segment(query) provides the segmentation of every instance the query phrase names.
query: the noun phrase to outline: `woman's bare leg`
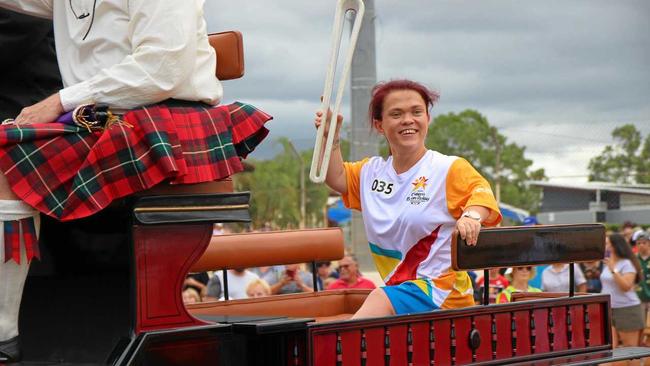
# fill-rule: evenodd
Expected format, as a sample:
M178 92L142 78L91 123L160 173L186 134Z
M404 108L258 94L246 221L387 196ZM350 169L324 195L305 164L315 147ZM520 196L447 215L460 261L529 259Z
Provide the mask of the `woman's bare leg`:
M620 339L621 347L634 347L639 345L639 335L640 331L618 331L618 338ZM636 366L640 365L640 360L630 360L626 363L622 363L632 366Z
M396 314L389 299L384 290L380 288L375 288L368 296L359 310L354 315L351 319L356 319L374 317L380 317L392 315Z
M625 347L638 346L639 342L639 331L623 332L625 331L618 331L612 326L612 342L613 348ZM629 365L636 366L640 365L640 360L631 360L627 361L620 361L611 363L603 364L605 366L625 366Z

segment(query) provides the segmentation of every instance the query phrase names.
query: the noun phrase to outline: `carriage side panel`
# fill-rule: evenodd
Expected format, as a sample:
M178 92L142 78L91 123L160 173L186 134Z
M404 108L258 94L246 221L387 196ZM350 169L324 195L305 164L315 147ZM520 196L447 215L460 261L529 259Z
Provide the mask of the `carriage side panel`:
M513 321L515 329L513 332L513 338L516 342L513 342L516 346L515 354L518 356L526 356L531 354L530 311L518 311L514 313L514 317Z
M447 365L451 364L451 320L438 320L434 322L435 350L435 355L434 360L436 365Z
M361 354L361 332L358 330L349 331L341 332L340 337L341 338L340 342L341 354L342 360L344 365L356 366L360 366Z
M410 360L413 365L428 365L430 362L429 356L430 340L430 327L429 322L419 322L417 323L411 324L412 344L412 350L407 350L409 353L411 358Z
M472 323L470 317L455 318L453 322L454 328L454 336L452 339L452 346L456 345L454 353L456 364L471 364L473 360L473 353L469 343L470 333L472 329Z
M534 343L535 353L545 353L550 352L549 328L548 325L548 309L544 308L533 310L534 318L534 333L535 341Z
M313 357L313 366L335 366L337 358L337 334L333 333L326 333L324 334L319 334L315 336L312 343Z
M474 318L475 329L477 330L482 337L479 347L475 350L476 362L488 361L492 359L492 341L491 337L492 319L491 315L479 315Z
M512 345L511 322L511 313L498 313L494 315L495 319L496 327L496 353L497 359L504 359L512 357L512 353L513 349Z

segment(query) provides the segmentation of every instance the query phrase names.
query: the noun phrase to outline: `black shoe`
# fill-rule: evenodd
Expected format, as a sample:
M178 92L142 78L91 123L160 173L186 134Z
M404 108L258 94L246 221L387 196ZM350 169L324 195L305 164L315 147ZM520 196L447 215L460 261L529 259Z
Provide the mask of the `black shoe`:
M19 336L15 337L5 341L0 342L0 362L18 362L22 357L20 346Z

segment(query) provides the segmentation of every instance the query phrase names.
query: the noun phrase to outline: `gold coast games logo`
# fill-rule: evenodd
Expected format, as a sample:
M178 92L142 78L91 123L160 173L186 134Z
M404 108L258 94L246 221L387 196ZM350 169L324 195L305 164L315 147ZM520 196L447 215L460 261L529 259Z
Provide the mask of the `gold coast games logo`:
M413 205L417 205L428 202L430 199L430 197L427 197L425 189L427 185L428 179L423 176L414 181L412 184L413 186L413 190L410 195L406 198L407 202L411 203Z

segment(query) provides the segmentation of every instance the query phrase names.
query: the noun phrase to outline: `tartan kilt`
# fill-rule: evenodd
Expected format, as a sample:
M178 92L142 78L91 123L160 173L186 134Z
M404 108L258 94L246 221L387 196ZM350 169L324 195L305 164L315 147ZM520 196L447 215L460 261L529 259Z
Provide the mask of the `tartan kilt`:
M18 126L12 125L0 127L0 168L17 196L41 212L62 221L77 219L89 216L103 209L114 200L152 187L166 180L173 184L188 184L219 180L244 170L241 162L269 133L264 126L272 117L250 105L241 103L213 107L198 103L171 101L128 111L122 118L123 123L116 123L102 131L89 131L81 127L58 123L37 124Z

